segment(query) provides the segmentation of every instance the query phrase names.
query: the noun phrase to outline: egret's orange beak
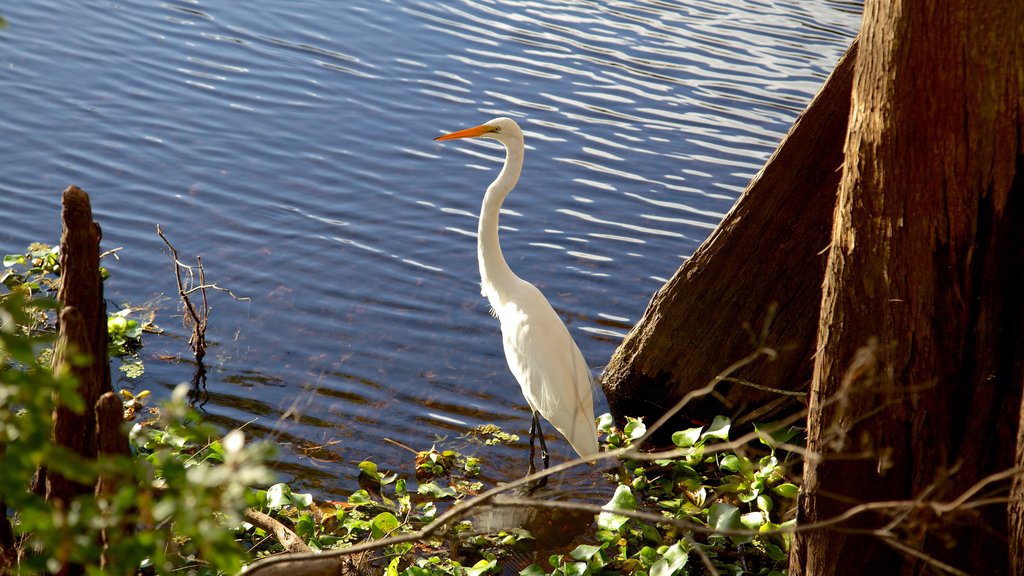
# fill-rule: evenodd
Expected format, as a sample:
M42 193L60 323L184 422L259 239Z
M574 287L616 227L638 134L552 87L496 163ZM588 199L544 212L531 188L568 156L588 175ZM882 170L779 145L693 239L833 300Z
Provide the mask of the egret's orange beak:
M435 141L440 140L446 140L462 138L477 137L487 133L495 131L495 127L487 125L482 125L474 127L450 133L440 136L434 139Z

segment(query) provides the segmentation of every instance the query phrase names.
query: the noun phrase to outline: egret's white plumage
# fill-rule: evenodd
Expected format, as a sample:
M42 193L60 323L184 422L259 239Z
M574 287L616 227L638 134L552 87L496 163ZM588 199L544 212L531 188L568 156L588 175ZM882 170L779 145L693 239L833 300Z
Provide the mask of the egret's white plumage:
M473 137L491 138L503 144L506 150L506 158L501 171L484 195L478 228L478 256L482 293L490 303L494 314L500 322L505 354L510 369L517 380L532 411L543 416L565 437L580 456L589 457L598 453L597 434L594 417L591 375L582 354L563 323L539 289L514 274L503 257L498 238L498 220L501 205L518 180L522 169L524 150L523 133L516 122L508 118L496 118L482 125L442 136L438 140Z

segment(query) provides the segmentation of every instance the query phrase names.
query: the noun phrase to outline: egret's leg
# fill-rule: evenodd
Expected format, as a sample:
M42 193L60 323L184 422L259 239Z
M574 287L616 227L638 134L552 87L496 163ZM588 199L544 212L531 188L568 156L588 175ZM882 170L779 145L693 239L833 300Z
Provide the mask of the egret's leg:
M530 449L528 475L533 474L536 470L534 465L535 447L535 438L538 427L539 427L538 416L538 412L533 412L531 424L529 441Z
M530 463L528 471L528 475L535 473L534 458L535 451L534 448L534 440L535 436L539 436L540 440L542 461L544 466L544 470L548 469L549 461L549 456L541 427L538 413L534 411L531 425L530 440ZM531 488L531 492L538 488L546 486L547 482L546 476L537 481L537 483Z
M546 470L549 466L549 454L547 450L543 433L540 425L539 416L535 413L534 417L538 436L540 441L541 453L543 465L543 469Z

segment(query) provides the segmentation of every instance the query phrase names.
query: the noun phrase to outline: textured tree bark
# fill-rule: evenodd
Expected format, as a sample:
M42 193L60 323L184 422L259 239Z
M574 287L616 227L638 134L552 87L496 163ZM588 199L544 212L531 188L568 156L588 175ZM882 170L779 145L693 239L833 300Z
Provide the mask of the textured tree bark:
M62 307L59 315L58 338L51 365L56 373L70 373L78 380L77 390L83 401L84 410L77 412L62 404L54 410L52 442L85 460L96 460L98 451L97 403L103 395L111 390L107 344L107 324L99 264L100 226L93 221L89 196L83 191L73 186L65 190L63 196L61 251L61 282L57 297ZM95 493L94 485L79 483L52 470L40 470L39 478L45 478L45 496L54 506L64 507L77 496ZM98 408L106 429L101 436L107 450L121 452L114 439L120 433L119 422L113 424L109 399ZM67 575L85 574L84 566L68 563L61 567L59 574ZM120 415L120 410L116 410L114 418Z
M967 491L991 475L1011 469L1022 457L1017 437L1024 375L1024 153L1024 3L993 0L866 1L844 169L825 279L808 421L808 456L799 506L800 524L830 520L859 503L924 500L950 502L967 493L964 505L941 509L922 505L861 515L838 528L797 534L791 560L790 575L939 574L944 566L970 574L1012 574L1008 552L1023 544L1008 540L1008 480L992 483L973 496Z
M125 406L114 392L105 392L95 404L97 458L102 463L105 459L130 458L131 451L128 439L122 428L124 421L123 411ZM135 478L112 470L100 474L95 487L95 495L97 499L108 499L114 496L119 488L128 483L133 483ZM130 522L122 522L122 524L101 530L100 541L102 552L100 558L100 569L106 569L109 563L112 535L116 533L126 534L134 532L134 525Z
M805 391L810 378L825 259L842 163L857 42L855 41L815 98L715 232L655 295L644 315L615 352L601 378L613 415L659 417L688 393L707 384L726 367L762 346L778 350L776 359L753 362L731 376L741 380L788 391ZM780 411L803 408L799 396L786 396L730 381L718 385L716 398L707 398L687 408L686 414L699 420L721 413L741 414L754 407L762 419Z
M65 406L59 406L54 413L53 442L87 459L95 459L97 453L96 440L96 421L93 409L100 396L111 389L107 348L107 327L102 282L99 270L99 244L101 236L99 225L93 222L89 196L73 185L65 190L63 196L61 252L61 282L57 297L62 307L59 318L59 335L53 358L54 372L73 374L78 381L78 391L86 408L84 412L77 413ZM79 484L50 471L46 474L46 498L50 501L70 501L74 496L93 492L93 486Z

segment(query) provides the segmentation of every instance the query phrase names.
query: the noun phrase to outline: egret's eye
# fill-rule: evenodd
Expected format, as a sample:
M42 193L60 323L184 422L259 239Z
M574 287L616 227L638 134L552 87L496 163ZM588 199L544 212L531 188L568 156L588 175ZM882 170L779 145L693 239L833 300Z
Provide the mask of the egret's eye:
M497 126L493 127L492 131L496 133L500 133L501 132L501 128L500 126Z

